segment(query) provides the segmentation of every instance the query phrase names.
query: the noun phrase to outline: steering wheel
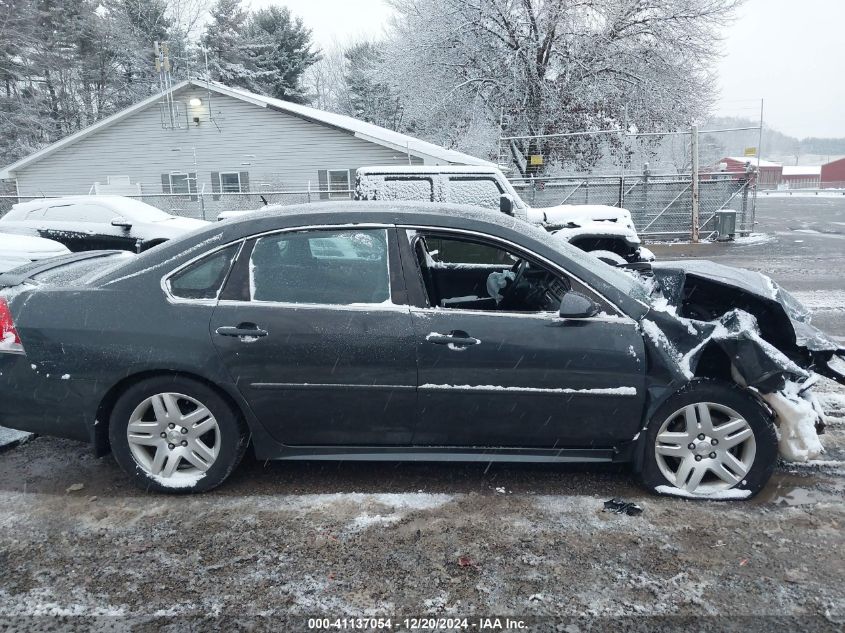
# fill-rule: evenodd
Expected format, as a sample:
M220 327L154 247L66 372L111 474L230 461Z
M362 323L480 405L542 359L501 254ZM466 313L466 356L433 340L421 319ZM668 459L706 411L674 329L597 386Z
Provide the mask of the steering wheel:
M519 284L522 280L528 267L529 263L527 259L520 259L512 266L511 270L514 274L514 277L512 281L502 293L502 298L501 303L505 303L511 298Z

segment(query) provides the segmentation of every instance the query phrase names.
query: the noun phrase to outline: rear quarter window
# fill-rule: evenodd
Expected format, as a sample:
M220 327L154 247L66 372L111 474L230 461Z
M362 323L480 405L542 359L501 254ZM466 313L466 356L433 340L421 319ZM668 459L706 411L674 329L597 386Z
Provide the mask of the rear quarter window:
M235 244L211 254L192 264L171 276L168 280L167 285L171 295L181 299L214 299L218 297L238 250L240 244Z

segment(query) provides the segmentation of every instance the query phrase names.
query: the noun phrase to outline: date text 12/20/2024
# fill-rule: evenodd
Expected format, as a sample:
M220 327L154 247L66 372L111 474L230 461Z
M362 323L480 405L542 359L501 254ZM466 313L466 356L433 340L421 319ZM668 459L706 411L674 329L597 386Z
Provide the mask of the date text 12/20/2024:
M508 618L492 617L460 618L443 618L422 617L418 618L308 618L308 630L411 630L433 631L476 630L484 631L527 630L527 625L524 620Z

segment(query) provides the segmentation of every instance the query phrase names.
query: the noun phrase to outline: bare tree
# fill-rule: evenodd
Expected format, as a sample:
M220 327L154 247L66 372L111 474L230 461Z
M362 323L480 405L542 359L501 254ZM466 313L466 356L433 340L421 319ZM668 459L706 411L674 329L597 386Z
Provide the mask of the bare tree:
M439 136L437 140L460 147L465 133L481 115L494 122L501 120L507 136L538 136L573 131L628 128L643 131L686 123L703 117L715 98L712 69L719 29L724 26L741 0L390 0L397 13L384 67L397 91L406 96L407 117ZM548 144L539 138L512 142L513 162L524 172L529 170L526 157L532 154L584 163L595 159L596 139L581 138Z

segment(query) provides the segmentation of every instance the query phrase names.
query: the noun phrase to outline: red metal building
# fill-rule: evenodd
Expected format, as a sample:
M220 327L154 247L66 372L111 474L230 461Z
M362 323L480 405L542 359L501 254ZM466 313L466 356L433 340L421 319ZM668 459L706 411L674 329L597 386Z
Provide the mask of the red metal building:
M791 189L797 189L801 188L808 189L812 189L819 188L820 182L821 166L798 166L784 166L782 170L782 183L787 187Z
M821 188L845 188L845 157L825 164L821 168Z
M717 171L733 173L744 173L746 170L746 165L750 163L751 167L759 168L758 187L765 189L775 189L781 181L783 168L781 164L764 160L760 160L756 157L726 157L719 162Z

